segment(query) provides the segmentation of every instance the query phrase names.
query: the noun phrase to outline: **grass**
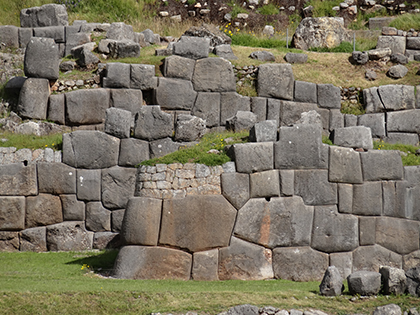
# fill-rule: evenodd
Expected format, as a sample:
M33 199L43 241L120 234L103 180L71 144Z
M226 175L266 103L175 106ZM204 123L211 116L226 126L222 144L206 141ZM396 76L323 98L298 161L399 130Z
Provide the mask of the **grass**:
M265 5L264 5L257 10L257 12L263 15L275 15L280 13L278 12L280 12L278 7L272 3L269 4Z
M390 26L394 27L400 30L404 30L407 31L411 29L412 28L416 30L420 30L420 14L403 14L405 15L400 15L395 18L390 24Z
M257 281L241 281L237 280L210 282L162 280L126 280L101 277L96 273L111 270L117 251L91 251L89 252L56 252L40 253L24 252L12 253L0 252L0 307L3 314L147 314L153 312L170 312L174 314L184 313L190 310L202 314L217 314L233 306L248 303L259 306L271 305L283 309L295 309L306 310L310 308L320 309L330 314L371 313L376 306L394 303L402 307L403 311L418 305L418 298L407 296L379 296L375 298L361 299L351 302L349 294L331 298L318 295L319 282L293 282L285 280Z
M54 134L46 136L27 135L4 132L5 133L0 133L0 139L7 139L7 142L0 141L0 147L15 147L17 150L25 148L31 149L33 150L43 148L41 149L50 148L54 150L62 150L62 134Z
M342 1L340 0L328 0L320 1L316 0L312 0L307 3L306 7L310 5L314 6L313 12L313 16L316 17L322 17L326 16L333 17L336 15L336 11L335 11L331 9L335 6L339 6Z
M405 153L406 155L401 156L404 167L405 166L420 165L420 156L416 155L415 152L420 148L415 146L403 144L393 144L387 143L381 140L379 141L375 141L374 144L374 149L379 150L398 150Z

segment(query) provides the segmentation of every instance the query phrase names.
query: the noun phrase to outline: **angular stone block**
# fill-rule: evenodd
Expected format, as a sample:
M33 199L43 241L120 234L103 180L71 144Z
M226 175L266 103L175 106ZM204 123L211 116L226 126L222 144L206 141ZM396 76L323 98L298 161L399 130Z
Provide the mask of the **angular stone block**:
M218 56L228 60L236 60L239 58L235 56L232 50L231 45L227 44L221 44L223 45L219 45L215 46L214 51L214 53Z
M131 64L130 66L131 72L130 70L131 75L130 80L130 88L133 89L149 90L157 88L157 78L155 74L155 65L137 64Z
M197 196L191 195L181 199L166 199L163 204L161 230L160 232L159 243L182 248L186 248L193 252L219 247L228 246L236 215L236 211L234 207L228 203L224 196L216 195ZM177 222L183 222L182 224Z
M27 8L21 10L20 15L20 19L21 27L35 27L58 26L64 26L68 25L68 17L66 7L62 5L56 4L46 4L39 7Z
M104 122L105 118L106 109L108 109L110 105L110 97L108 89L83 89L66 93L66 119L68 123L72 125L91 124L99 124Z
M158 86L156 90L156 100L157 104L163 108L172 110L176 109L187 110L191 110L193 106L196 99L197 94L194 90L191 81L184 80L180 79L164 78L159 78ZM174 93L175 90L178 93Z
M0 196L0 230L21 230L25 228L25 197L8 197Z
M236 144L233 146L235 154L235 160L237 172L244 173L250 173L263 171L273 169L273 152L274 154L273 144L269 142L264 143L256 143Z
M359 215L381 215L382 211L382 191L381 182L366 182L363 184L359 184L353 185L353 206L352 213Z
M376 243L376 217L359 217L359 242L361 246L370 245L375 245Z
M40 162L37 164L38 182L38 189L40 193L46 193L58 195L61 194L76 194L76 170L69 166L62 163L54 163Z
M192 59L198 59L207 58L209 53L210 39L206 37L181 36L178 42L173 45L173 54Z
M317 86L315 83L300 81L295 81L294 94L294 100L298 102L311 103L317 103Z
M4 44L6 48L7 47L14 48L19 48L19 28L13 25L1 25L0 28L0 42Z
M280 196L280 191L279 170L271 170L267 171L259 172L250 174L250 186L251 198L261 198L266 197L264 198L276 197Z
M344 127L352 127L357 126L358 122L358 116L351 114L345 114L344 117Z
M63 134L63 162L73 167L89 169L98 169L111 167L117 165L118 161L120 141L119 139L108 135L99 131L84 131L75 131L69 134Z
M210 92L232 92L236 91L236 82L232 64L228 60L221 58L206 58L204 59L196 60L192 81L195 91Z
M264 64L259 66L258 75L257 88L258 96L263 97L270 97L288 100L293 100L294 92L294 78L291 64Z
M233 131L233 132L248 131L256 124L257 120L257 116L253 113L250 111L237 111L235 115L231 117L226 120L226 129Z
M341 96L340 89L337 87L331 84L317 84L317 93L318 105L323 108L327 108L332 109L336 108L339 109L341 108Z
M418 134L412 133L398 133L388 132L387 136L384 140L385 142L393 144L399 143L411 145L416 146L418 146L419 142L419 138Z
M403 269L388 267L389 266L384 266L380 268L379 272L382 278L383 292L386 295L394 294L395 295L400 295L405 293L407 288L406 281L407 281L405 273Z
M390 48L392 52L392 54L398 54L396 53L404 54L406 49L406 38L402 36L379 36L376 48L378 49L381 48ZM410 37L408 37L407 40L407 44L409 47L409 41Z
M132 113L126 110L113 107L115 108L107 108L105 115L105 127L104 131L106 133L119 138L130 138L130 128L132 117Z
M328 254L319 252L309 247L288 247L282 248L280 247L273 250L273 266L275 278L296 281L300 281L304 282L309 281L321 281L325 270L328 268Z
M81 201L77 200L76 195L60 195L63 211L63 219L66 221L84 221L85 219L85 205L83 201Z
M329 205L337 203L337 184L328 182L328 170L297 170L293 173L295 173L294 183L295 185L295 195L301 196L307 205Z
M417 207L415 205L416 202L411 199L413 191L409 187L409 183L406 181L382 181L383 201L383 215L393 217L409 218L413 218L413 212L411 206Z
M234 172L235 173L222 173L221 177L222 195L237 209L239 209L247 202L250 197L249 184L249 174L242 174Z
M272 255L271 250L265 248L242 240L232 236L229 247L219 249L219 280L260 280L273 278Z
M344 116L341 112L340 109L330 109L329 122L329 130L332 131L339 128L344 128Z
M387 113L387 128L388 132L405 132L420 133L420 126L418 122L420 118L420 110L416 109L414 110L407 110L395 112L391 112Z
M25 48L29 42L31 37L33 36L33 29L31 28L18 28L19 38L19 47L21 48Z
M377 138L382 138L386 136L385 121L385 114L381 113L377 113L379 114L366 114L358 116L358 121L357 125L367 127L371 129L372 137Z
M370 128L362 126L356 126L354 127L338 128L334 130L333 137L333 144L344 147L359 148L368 149L366 150L373 149L372 135Z
M206 121L198 117L190 115L184 114L177 115L175 127L175 133L174 140L180 142L180 141L189 142L197 141L201 139L206 132Z
M110 39L119 40L125 40L123 39L134 41L135 37L132 25L128 25L123 22L115 22L113 23L112 23L107 31L106 36L106 38Z
M44 38L32 37L28 43L26 47L25 55L24 60L24 69L26 77L42 78L52 80L58 79L59 75L59 65L60 61L59 48L58 44L55 43L53 39L49 38Z
M371 271L357 271L348 276L347 280L350 294L354 295L358 294L359 295L366 296L375 295L379 293L381 286L381 274L377 272Z
M173 123L173 119L171 115L161 111L160 106L143 106L140 110L137 117L135 123L134 136L137 138L150 141L167 137L171 137L173 133L174 129Z
M320 294L326 296L340 296L342 293L344 287L343 283L343 279L338 269L334 266L329 266L326 271L319 287L320 289Z
M125 208L130 197L134 196L137 169L133 168L125 168L116 166L114 167L102 170L102 183L101 187L102 193L102 202L105 207L109 209L118 209Z
M362 163L363 177L365 181L390 180L399 180L403 179L404 172L401 157L399 151L379 150L372 150L372 151L360 153Z
M129 138L125 139L121 139L120 146L120 151L118 165L121 166L132 167L137 165L144 161L149 159L149 143L146 141L140 140L133 138Z
M217 249L206 251L193 253L192 279L197 281L215 281L219 280L218 277L218 256L219 250Z
M292 170L280 170L280 184L281 194L285 196L292 196L294 193L294 171Z
M37 175L36 164L29 164L28 166L24 166L23 163L14 163L12 164L4 165L0 165L0 195L5 196L24 196L37 195L38 193Z
M359 184L363 183L362 169L360 155L359 153L350 148L344 148L340 147L330 146L329 150L330 154L329 159L329 181L334 182Z
M402 256L391 251L379 245L373 245L371 246L361 246L353 251L353 271L367 270L379 272L380 266L386 266L398 268L402 268Z
M48 226L46 235L47 241L47 246L49 251L77 251L88 250L92 249L93 237L93 233L86 231L83 221L68 221L65 222Z
M295 124L300 120L303 113L308 112L313 110L321 115L322 126L325 130L329 128L329 124L330 114L328 109L319 109L316 103L303 103L288 101L280 101L281 108L280 111L280 126L289 126Z
M143 94L141 90L137 90L132 88L133 89L111 89L111 107L113 107L129 111L134 117L139 112L142 107L143 103Z
M262 97L251 97L251 111L255 114L257 115L257 121L260 122L265 121L267 116L267 99Z
M330 261L330 266L336 266L340 274L343 279L347 278L352 272L352 253L350 252L345 252L341 253L332 253L329 255Z
M267 101L267 120L272 120L276 121L276 125L278 128L281 124L283 117L281 117L282 111L282 103L280 100L276 99L268 98ZM289 115L290 111L287 110L286 111Z
M268 201L262 198L249 200L239 211L234 231L234 234L241 238L270 248L294 246L306 246L310 245L311 234L313 218L313 211L312 207L306 207L300 197L295 196L293 197L288 197L272 198Z
M14 232L0 231L0 251L11 252L19 251L19 232Z
M214 127L220 125L220 101L221 97L219 93L205 92L199 92L195 101L194 107L192 109L191 114L206 120L206 127Z
M366 113L373 113L385 111L382 101L379 96L378 89L377 87L371 87L373 88L365 89L363 90L363 94L364 104L366 109Z
M63 26L48 26L46 27L34 27L33 30L34 37L37 37L50 38L54 39L55 43L65 43L65 27Z
M258 122L251 128L249 137L251 142L273 142L277 141L277 122L274 120L266 120L264 121Z
M37 227L33 228L26 229L20 232L20 251L47 252L46 231L46 227Z
M220 100L220 125L222 126L226 125L226 120L230 118L235 115L239 111L250 111L250 98L248 97L242 96L235 92L222 92Z
M406 271L407 287L407 292L411 295L416 296L420 296L420 266L417 266Z
M338 184L338 211L341 213L352 213L353 193L353 186L350 184Z
M48 102L50 91L49 82L47 79L39 78L28 78L24 83L20 91L17 109L19 113L23 118L36 119L46 119L47 113Z
M407 110L415 108L415 86L397 85L383 85L378 88L378 93L384 107L387 111L400 110Z
M62 93L61 94L51 95L49 97L48 107L48 111L47 116L48 120L52 121L56 123L64 125L65 123L65 95L66 94Z
M100 202L90 202L86 204L86 228L91 231L97 232L106 231L111 231L111 211L104 208Z
M26 198L26 208L25 227L28 228L59 223L63 221L62 208L60 197L47 194L40 194L36 196L30 196Z
M376 307L372 314L374 315L389 314L401 315L402 313L401 309L398 305L394 304L387 304L389 305L380 306ZM413 315L414 315L412 311L411 310L413 309L410 309L410 313Z
M140 52L141 48L139 44L130 40L112 40L108 45L109 50L109 54L111 58L136 58L140 57Z
M106 66L106 77L103 78L103 88L130 88L131 73L130 72L131 68L130 64L118 63L108 63Z
M339 214L336 206L315 206L311 247L318 250L329 253L334 252L340 252L351 251L359 246L359 235L358 219L356 216L344 214Z
M77 169L77 199L85 201L101 201L101 170L89 170Z
M91 37L89 33L78 33L80 32L74 33L68 33L69 28L67 26L66 31L66 44L64 56L67 56L71 54L71 49L78 46L91 42Z
M112 232L119 233L121 233L121 229L124 216L125 212L125 209L120 209L122 210L116 210L112 211L111 216L111 222Z
M168 138L161 139L149 142L150 152L150 159L156 158L157 157L161 157L173 152L177 151L181 145L180 143L175 143L172 139L168 137Z
M193 77L194 70L195 64L195 60L174 55L164 58L163 73L164 76L170 78L177 78L191 81Z

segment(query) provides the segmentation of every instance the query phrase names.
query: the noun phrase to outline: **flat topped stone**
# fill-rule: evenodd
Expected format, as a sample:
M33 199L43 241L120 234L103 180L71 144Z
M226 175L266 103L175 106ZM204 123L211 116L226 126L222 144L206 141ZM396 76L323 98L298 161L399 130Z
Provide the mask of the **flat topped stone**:
M209 53L210 42L210 38L204 38L188 36L181 36L179 41L173 45L173 54L181 56L188 58L195 59L207 58Z

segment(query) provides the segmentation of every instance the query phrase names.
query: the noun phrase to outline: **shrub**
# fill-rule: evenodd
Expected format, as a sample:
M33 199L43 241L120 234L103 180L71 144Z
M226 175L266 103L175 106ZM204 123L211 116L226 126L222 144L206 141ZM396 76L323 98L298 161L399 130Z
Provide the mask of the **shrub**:
M404 30L407 31L411 29L412 28L416 30L420 30L420 14L405 14L399 16L390 23L390 26L394 27L400 30Z
M338 0L328 0L322 1L316 0L312 0L306 4L309 5L307 6L311 5L314 7L313 14L314 17L322 17L327 16L332 17L336 15L336 11L335 11L331 9L335 6L339 6L339 4L344 1Z
M258 12L259 13L263 15L274 15L279 14L279 9L272 3L263 6L257 10Z

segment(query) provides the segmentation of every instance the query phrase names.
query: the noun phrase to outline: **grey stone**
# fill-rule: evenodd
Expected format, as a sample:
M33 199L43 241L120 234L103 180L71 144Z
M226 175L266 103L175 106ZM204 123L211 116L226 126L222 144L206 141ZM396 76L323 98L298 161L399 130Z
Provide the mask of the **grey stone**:
M132 117L132 112L122 109L113 107L107 109L105 115L105 133L106 133L119 138L130 138L130 128Z
M91 231L97 232L104 231L111 231L111 211L107 210L102 206L101 202L90 202L86 204L86 218L85 222L86 224L86 228Z
M89 170L77 169L77 199L85 201L101 201L101 170Z
M328 170L296 170L295 173L294 183L295 185L295 195L301 196L307 205L329 205L337 203L337 184L328 182Z
M353 271L366 270L372 270L378 272L381 266L388 266L392 267L401 268L402 266L402 259L401 255L395 253L378 245L371 246L361 246L353 251Z
M362 163L363 176L365 181L390 180L399 180L403 178L403 167L401 157L398 151L390 150L372 150L374 151L364 152L360 155Z
M46 193L58 195L61 194L76 194L76 170L69 166L62 163L56 163L38 162L37 165L38 185L38 189L40 193Z
M149 142L132 138L128 138L126 139L122 139L120 143L120 152L118 164L120 166L132 167L137 165L143 161L150 159L149 152Z
M110 52L109 48L109 44L115 40L109 39L103 39L99 42L98 47L98 52L106 54L109 54Z
M323 108L328 108L330 109L335 108L340 109L341 107L341 98L340 89L337 87L331 84L317 84L317 93L318 105Z
M408 63L408 57L407 57L402 53L398 53L391 55L391 62L398 64L402 64L403 65Z
M238 305L231 308L226 312L226 315L258 315L259 313L259 308L256 306L248 304L244 304L242 305Z
M10 231L17 230L23 230L25 227L25 214L26 210L25 205L25 197L12 197L0 196L0 230L12 230Z
M210 38L203 38L187 36L181 36L178 42L173 45L173 54L192 59L198 59L207 58L209 53L210 42Z
M112 231L116 233L121 233L122 228L122 224L125 212L125 209L119 209L121 210L116 210L112 211L111 216L111 223Z
M228 203L224 197L219 195L214 195L198 196L190 195L180 199L165 199L163 204L159 243L182 248L186 248L190 251L195 252L218 247L228 246L236 215L236 211L234 207ZM176 224L176 222L184 222L182 225Z
M19 40L19 47L21 48L25 48L29 42L31 37L33 36L33 29L31 28L24 28L20 27L22 28L18 28Z
M75 131L69 134L63 134L63 162L71 166L79 168L92 169L106 168L114 166L118 164L119 149L120 143L119 139L98 131L85 131L81 130L79 131Z
M64 26L68 25L68 17L66 8L64 5L54 4L46 4L39 7L34 7L30 8L22 9L20 13L20 19L21 27L35 27L58 26Z
M404 66L400 64L390 67L390 68L387 73L391 78L398 79L402 78L408 73L408 69Z
M344 128L344 115L342 114L340 109L331 109L330 112L329 130L332 131L339 128Z
M409 218L413 218L413 212L410 206L416 203L411 200L411 195L412 191L409 187L408 181L385 181L382 183L383 199L383 215L388 216L394 217Z
M235 56L230 45L226 44L222 44L215 47L214 51L217 56L228 60L235 60L239 58Z
M359 184L363 183L362 169L360 156L359 153L350 148L344 148L340 147L330 146L329 151L329 181L334 182Z
M303 113L311 111L315 111L321 116L322 126L323 128L328 130L329 126L330 114L328 109L318 108L317 104L311 103L304 103L288 101L280 101L280 126L289 126L295 124L300 120ZM270 99L268 103L270 105Z
M304 206L302 198L295 196L291 197L276 197L272 198L268 201L263 198L255 199L251 199L239 210L235 227L234 234L242 239L270 248L296 246L306 246L310 245L310 241L313 219L313 208Z
M210 39L210 46L214 47L215 46L223 44L231 44L231 38L222 32L216 27L213 25L208 24L204 24L198 27L190 27L183 35L201 37L206 37Z
M131 78L131 65L122 63L108 63L106 66L106 77L103 78L103 87L110 88L130 88Z
M247 130L248 131L256 124L257 120L257 116L253 113L250 111L237 111L235 115L226 120L226 129L236 132Z
M259 198L266 197L264 198L276 197L280 196L280 189L279 172L276 170L270 170L268 171L258 172L250 175L250 192L251 198Z
M66 28L66 44L65 49L64 56L67 56L71 54L71 49L78 46L92 42L91 41L90 34L86 33L67 33L68 28Z
M29 78L24 82L20 91L17 109L18 109L19 115L24 118L35 119L46 119L47 117L48 100L50 92L49 82L47 79L37 78Z
M338 270L343 280L344 279L346 278L351 274L352 270L352 253L350 252L345 252L343 253L332 253L329 255L330 259L330 264L331 266L335 266Z
M110 57L115 59L120 58L136 58L140 56L140 52L141 48L139 44L133 41L129 40L113 40L108 44L109 52Z
M418 123L418 119L420 119L420 110L406 110L402 111L394 112L387 113L387 128L388 132L407 132L420 133L420 126Z
M358 236L359 232L358 225L358 219L356 216L344 214L339 214L335 205L333 206L315 206L311 247L318 250L329 253L334 252L340 252L351 251L359 246L359 240Z
M307 54L299 53L290 53L290 52L286 54L284 58L285 58L286 62L290 63L291 64L297 63L298 64L302 64L307 62L308 56Z
M237 209L239 209L247 202L250 197L249 184L249 174L241 174L236 172L234 173L222 173L221 177L222 195Z
M418 61L420 57L420 52L417 50L406 49L405 54L406 57L407 55L408 61L412 61L414 60Z
M249 138L251 142L273 142L277 141L277 122L274 120L266 120L259 122L255 123L253 127L251 128Z
M262 61L275 61L275 57L273 53L266 51L254 51L248 56L252 59L254 59Z
M115 22L110 25L110 26L106 34L106 38L108 39L121 40L129 40L133 41L135 40L135 36L132 25L128 25L123 22Z
M234 145L235 159L236 167L238 172L245 173L250 173L263 171L273 169L273 155L274 151L273 144L269 142L264 143L254 143L236 144Z
M11 25L1 25L0 28L0 43L4 44L6 48L7 47L14 48L19 48L19 28L15 26Z
M66 221L84 221L85 219L85 205L83 201L78 201L76 195L60 195L63 211L63 219Z
M164 78L159 78L159 82L158 86L156 90L156 101L162 108L174 110L174 109L189 110L193 107L196 98L197 92L194 91L192 83L189 81L180 79Z
M333 139L333 143L340 146L354 148L373 149L373 145L371 132L370 128L362 126L356 126L354 127L338 128L334 130Z
M174 136L175 141L181 141L190 142L195 141L201 139L206 132L206 121L198 117L190 115L181 115L183 114L177 116L175 131L175 138Z
M30 164L26 166L22 163L15 163L11 164L5 165L0 165L0 196L29 196L38 194L37 173L35 164Z
M397 29L394 27L383 26L381 31L382 35L393 36L397 35Z
M343 279L337 267L333 266L329 266L325 272L324 276L321 283L319 287L320 289L320 294L326 296L339 296L342 294L343 288Z
M58 79L59 75L59 65L60 61L59 52L59 46L55 43L53 39L45 38L40 38L32 37L27 45L25 52L24 63L24 70L27 77L43 78L47 79L54 80Z
M382 188L380 182L366 182L363 184L358 184L353 186L353 209L351 213L361 215L381 215L382 211Z
M177 151L182 144L174 142L171 138L166 138L160 139L158 140L150 141L149 145L150 155L150 159L151 159L164 156L175 151Z
M387 26L391 23L394 18L392 17L377 17L375 18L369 18L369 29L372 30L380 30L383 28L381 27Z
M111 107L113 107L131 112L132 116L130 120L129 126L130 125L134 124L134 119L135 115L139 112L143 104L143 94L141 90L133 89L111 89Z
M282 102L279 100L271 98L268 98L267 101L266 111L267 113L267 120L271 120L276 121L276 126L278 127L280 126L282 121L283 121L283 117L281 117L282 112ZM291 112L287 111L288 115L289 114Z
M192 78L193 87L195 91L210 92L233 92L236 90L236 86L235 75L233 71L233 67L230 62L222 58L204 58L196 61L194 71Z
M340 213L352 213L353 190L353 186L350 184L338 184L338 209Z
M357 271L348 276L347 278L350 294L354 295L358 294L364 296L375 295L379 293L381 286L381 274L377 272L371 271Z
M80 66L79 67L91 69L95 67L99 62L100 64L100 59L95 55L92 53L91 48L92 46L88 44L82 44L84 45L77 46L71 49L71 53L74 58L77 59L76 63Z
M136 168L126 168L115 166L114 167L102 170L102 183L101 187L102 193L102 202L105 207L109 209L118 209L125 208L130 197L134 196L135 187L136 179Z
M155 65L135 64L131 64L130 67L131 72L130 81L130 88L135 89L148 90L157 88L157 78L155 75Z
M113 248L119 248L120 246L120 242L119 235L118 233L108 232L96 232L94 234L92 247L94 248L92 249L99 249L101 250Z
M152 30L148 29L145 30L140 33L143 34L144 38L144 41L148 43L154 43L154 34Z
M317 84L309 82L299 81L295 81L294 94L294 100L298 102L311 103L315 103L316 105L318 101L317 98Z
M258 75L258 79L257 88L258 96L263 97L270 97L289 100L293 100L294 92L294 78L292 68L290 64L264 64L259 66Z
M383 289L382 289L384 294L387 295L391 294L400 295L405 293L407 287L406 282L406 277L405 273L403 269L389 267L387 266L382 266L379 271L382 277Z
M399 143L411 145L416 146L419 144L419 139L418 134L408 133L398 133L388 132L387 136L384 140L385 142L394 144Z
M359 217L359 241L361 246L370 245L375 245L376 243L376 218L374 217L361 217L363 216Z
M205 119L207 127L214 127L219 125L220 121L220 101L221 97L219 93L205 92L199 92L198 94L191 112L192 115Z
M387 48L391 49L392 54L398 54L396 53L404 54L406 49L406 38L402 36L379 36L378 39L376 49ZM408 43L409 39L407 37L407 45Z
M281 194L285 196L292 196L294 193L294 171L292 170L280 170L280 182Z
M145 245L156 246L158 242L160 224L162 207L162 201L158 199L141 197L134 197L129 199L122 224L121 237L124 244L129 245Z
M365 78L370 81L373 81L377 79L377 75L375 71L369 69L367 70L366 70L365 74Z
M251 111L255 114L257 115L257 122L261 122L266 120L267 114L267 100L266 98L258 97L251 97L250 102L251 100Z
M260 280L273 278L272 258L272 254L271 250L265 248L242 240L232 236L229 247L219 249L219 280Z
M379 60L384 58L389 57L392 55L392 50L389 48L379 48L377 49L373 49L368 51L369 56L369 60Z
M402 313L401 309L398 305L394 304L387 304L389 305L380 306L376 307L372 314L375 315L401 315Z
M152 141L150 140L154 140L172 136L174 129L173 123L173 119L171 115L161 111L160 106L143 106L140 110L137 117L135 123L134 136L137 138Z
M407 37L406 40L407 40L406 44L406 48L409 49L416 50L420 50L420 38L416 37Z
M1 251L14 252L19 251L19 232L0 231L0 249Z
M31 228L24 230L20 231L20 251L47 252L46 231L46 227L37 227L35 228Z
M193 253L192 279L198 281L215 281L219 280L218 277L218 249L211 250Z
M367 63L369 60L369 56L367 52L355 51L353 51L352 54L352 58L355 63L358 64L362 65Z
M378 88L376 87L371 87L373 88L365 89L363 90L363 94L364 104L366 109L366 113L373 113L378 112L385 111L385 109L381 99L379 96Z
M241 95L235 92L222 92L220 99L220 125L222 126L226 125L226 120L235 115L239 111L250 111L250 98Z
M119 252L115 262L113 276L117 278L130 279L162 279L185 280L189 280L191 271L192 261L192 255L182 251L174 249L159 247L129 246L123 246Z
M66 93L66 115L67 121L70 125L91 124L99 124L104 122L106 110L110 105L110 97L108 89L86 89L84 90L77 90Z
M61 202L59 197L47 194L40 194L36 196L30 196L26 198L26 206L25 227L28 228L59 223L63 221L62 211L62 207Z
M49 97L48 110L47 119L56 123L64 125L65 123L65 95L66 94L62 93L60 94L50 95Z
M372 137L377 138L382 138L386 136L385 123L385 115L382 113L378 113L376 114L369 114L359 115L358 117L358 121L357 125L362 126L364 126L370 128L371 130Z
M176 78L188 80L192 81L194 70L195 64L195 60L190 59L175 55L164 58L163 73L164 76L170 78Z
M51 251L77 251L88 250L92 249L93 237L93 233L86 231L83 221L69 221L61 223L52 225L47 227L47 232L46 234L48 250Z
M33 32L35 38L36 37L50 38L54 39L55 43L65 43L65 27L63 26L50 26L46 27L38 27L33 28Z
M305 247L279 247L273 250L273 266L275 278L296 281L321 281L324 272L328 267L328 254L322 253L312 249L312 248L304 246Z
M420 296L419 292L420 284L420 266L417 266L406 271L407 289L408 293L411 295L416 296Z

